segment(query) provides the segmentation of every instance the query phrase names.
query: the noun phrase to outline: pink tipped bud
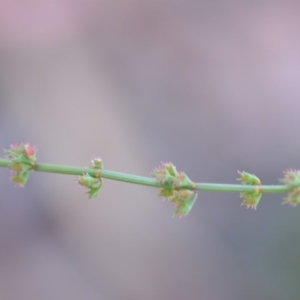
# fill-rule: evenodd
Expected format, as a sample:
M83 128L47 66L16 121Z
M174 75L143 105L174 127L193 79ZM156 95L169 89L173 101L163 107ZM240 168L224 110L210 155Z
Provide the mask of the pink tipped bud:
M261 183L259 178L254 175L243 171L244 172L239 172L238 170L238 172L241 176L237 180L242 182L243 184L254 185L260 185Z
M258 204L261 198L262 194L263 193L247 192L243 192L245 193L241 193L241 197L245 199L244 200L241 205L242 206L246 206L247 208L251 208L255 210L256 210Z
M36 147L29 144L30 143L25 144L22 143L18 144L10 145L10 149L5 149L4 151L10 161L9 167L13 173L11 180L16 183L17 186L23 187L27 181L31 172L36 164Z
M290 188L296 187L300 186L300 171L298 170L292 170L292 169L284 172L284 178L279 180Z
M284 200L282 204L289 204L294 207L298 205L300 202L300 171L298 170L293 170L291 169L284 172L284 178L279 180L283 183L290 189L290 191L287 196Z
M262 192L260 188L261 183L259 178L252 174L245 172L241 172L237 171L241 176L237 180L241 181L243 185L252 185L257 186L256 190L252 192L244 192L240 193L240 197L245 199L244 200L241 205L242 206L246 206L247 208L251 208L255 210L256 210L258 204L261 198L262 194Z
M27 158L32 157L33 157L37 154L36 153L37 150L35 146L30 146L30 144L28 143L24 145L23 144L23 149L24 153Z
M284 200L285 201L281 204L289 204L294 207L296 207L300 202L300 188L298 187L296 187L292 189L292 190Z
M179 216L183 216L188 214L197 198L197 195L194 191L195 184L191 181L185 173L177 171L175 166L171 163L162 163L159 167L154 169L154 170L151 174L162 186L162 187L158 195L163 197L176 205L177 209L174 215Z

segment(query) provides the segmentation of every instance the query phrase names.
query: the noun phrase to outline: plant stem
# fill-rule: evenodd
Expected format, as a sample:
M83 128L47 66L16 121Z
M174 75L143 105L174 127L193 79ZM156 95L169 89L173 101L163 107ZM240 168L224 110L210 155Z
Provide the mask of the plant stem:
M123 173L105 170L101 170L100 177L103 178L119 181L135 184L154 187L160 188L164 186L155 180L155 179L147 177L139 176ZM38 172L42 172L62 174L71 175L81 175L87 173L95 176L98 174L99 170L89 168L69 166L50 164L41 163L35 165L34 170ZM231 184L223 184L201 183L196 183L194 187L185 187L188 189L193 189L201 191L224 192L256 192L258 187L253 185ZM285 185L260 185L259 189L262 193L275 194L281 193L285 193L289 192L289 188ZM4 167L9 168L10 161L6 159L0 158L0 167Z

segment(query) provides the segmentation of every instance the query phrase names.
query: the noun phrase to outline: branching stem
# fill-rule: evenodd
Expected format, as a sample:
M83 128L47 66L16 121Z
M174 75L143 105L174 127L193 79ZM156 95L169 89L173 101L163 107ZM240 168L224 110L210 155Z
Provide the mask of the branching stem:
M83 167L78 167L61 165L40 163L34 166L33 169L38 172L42 172L62 174L71 175L81 175L87 173L93 176L99 175L99 170ZM100 177L108 179L141 185L160 188L164 186L152 178L140 176L117 172L105 170L101 170ZM221 192L253 192L257 191L258 186L252 185L230 184L197 183L193 186L188 186L184 188L202 191ZM285 185L260 185L259 188L262 193L271 194L278 194L285 193L289 192L289 188ZM7 159L0 158L0 167L9 167L10 161Z

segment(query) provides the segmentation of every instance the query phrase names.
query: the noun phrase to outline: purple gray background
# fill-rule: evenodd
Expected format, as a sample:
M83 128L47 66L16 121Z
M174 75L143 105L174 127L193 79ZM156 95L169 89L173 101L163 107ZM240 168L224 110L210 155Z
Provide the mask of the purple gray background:
M107 169L147 176L162 161L170 161L196 181L234 183L239 170L256 174L264 184L277 184L283 170L300 167L299 109L300 105L300 5L297 1L169 1L165 0L129 1L68 1L64 0L26 1L1 0L0 5L0 149L16 142L30 142L38 147L38 158L40 162L85 166L93 155L100 155ZM0 169L0 300L78 299L179 300L218 299L222 300L283 299L299 299L300 287L300 209L281 205L283 195L263 196L257 211L243 209L238 194L200 193L198 201L188 217L181 219L172 218L173 206L156 197L155 189L105 180L103 189L97 199L89 200L70 176L33 173L25 189L16 189L9 182L9 171Z

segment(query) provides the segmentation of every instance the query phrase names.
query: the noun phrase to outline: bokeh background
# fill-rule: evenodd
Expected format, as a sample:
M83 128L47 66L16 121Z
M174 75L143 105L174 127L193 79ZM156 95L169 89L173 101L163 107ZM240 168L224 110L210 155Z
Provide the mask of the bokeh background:
M16 1L0 0L0 149L16 142L29 142L37 146L39 162L85 166L94 155L99 155L104 161L106 169L147 176L161 161L170 161L196 181L234 183L239 170L257 174L264 184L276 184L284 169L300 167L299 111L300 106L300 4L296 1L176 1L164 0L92 1L43 0ZM261 299L299 299L300 289L300 209L282 205L282 195L263 196L256 212L240 207L241 200L237 194L202 193L189 216L182 219L172 218L173 206L155 197L158 190L105 180L102 191L96 199L90 201L70 176L33 173L25 189L16 189L9 181L9 170L0 169L0 300L101 299L107 300L200 299L244 300Z

